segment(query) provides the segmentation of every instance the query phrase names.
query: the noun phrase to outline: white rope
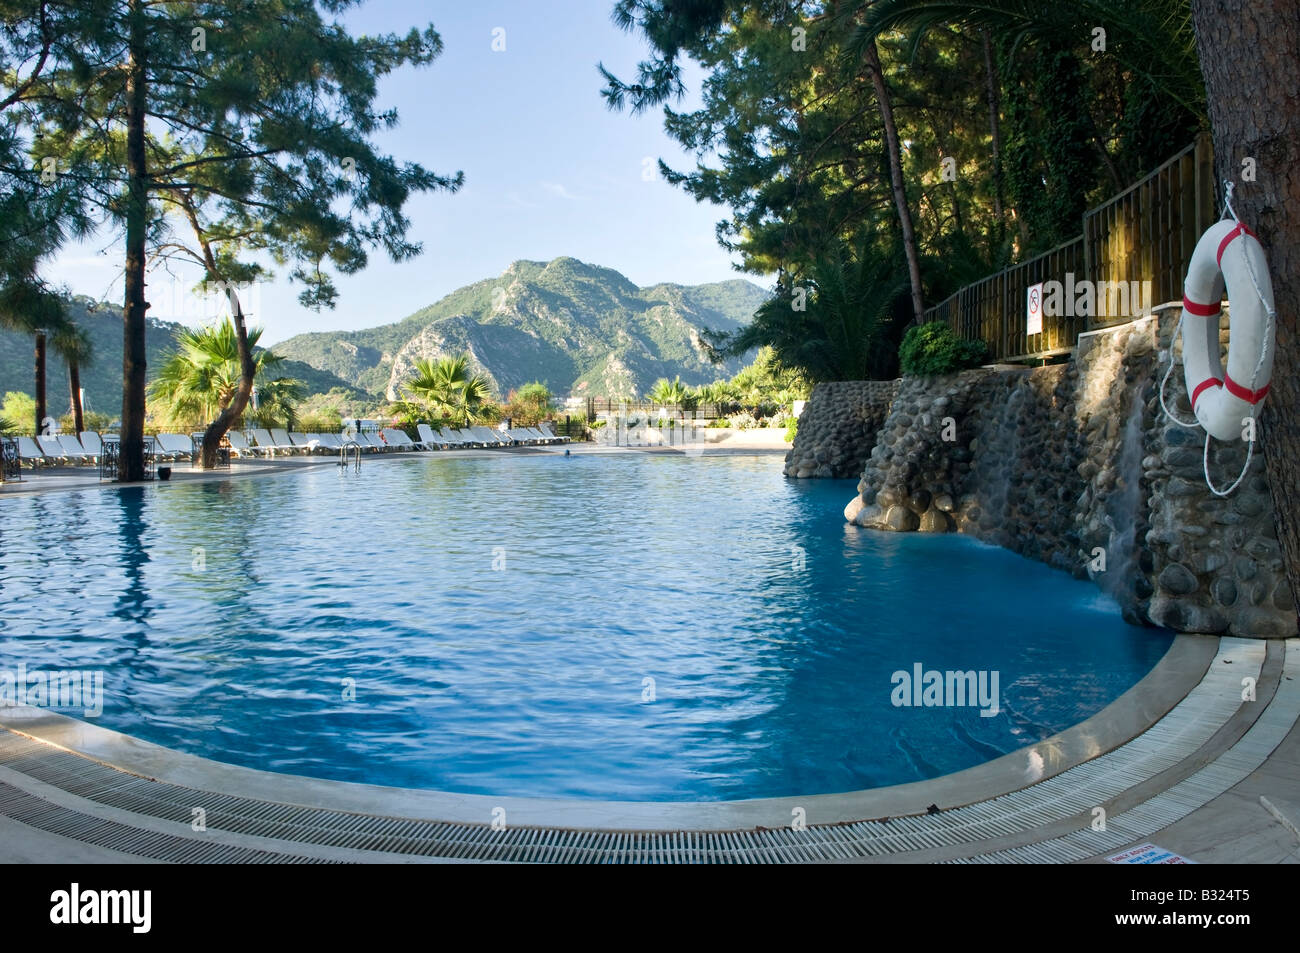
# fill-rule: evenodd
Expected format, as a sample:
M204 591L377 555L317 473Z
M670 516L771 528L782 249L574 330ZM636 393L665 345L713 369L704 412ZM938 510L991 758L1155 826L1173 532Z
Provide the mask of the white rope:
M1203 456L1203 469L1206 485L1215 496L1228 497L1243 481L1250 467L1255 443L1255 428L1251 427L1246 459L1238 476L1229 486L1221 490L1214 485L1209 472L1209 450L1212 437L1207 430ZM1181 339L1183 326L1183 313L1169 345L1169 365L1162 380L1159 397L1162 410L1168 419L1185 428L1192 429L1199 425L1195 420L1191 423L1180 420L1170 411L1165 401L1165 386L1174 367L1173 347L1175 339ZM1257 296L1267 315L1270 328L1275 324L1276 311L1265 299L1246 248L1246 241L1240 242L1241 252ZM1221 219L1230 216L1238 225L1242 224L1231 202L1234 186L1233 182L1225 179L1224 213ZM1249 389L1253 392L1269 351L1268 344L1269 335L1266 330L1260 356L1252 373Z

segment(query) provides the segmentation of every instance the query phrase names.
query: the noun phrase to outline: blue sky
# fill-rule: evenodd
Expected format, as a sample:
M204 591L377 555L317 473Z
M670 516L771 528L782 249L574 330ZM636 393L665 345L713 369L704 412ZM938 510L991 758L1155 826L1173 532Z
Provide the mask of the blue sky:
M354 33L395 32L431 21L443 37L445 52L428 68L397 72L381 84L378 106L397 108L401 126L378 137L383 149L443 174L463 169L467 181L458 193L422 195L408 206L413 237L425 245L422 257L397 266L378 255L363 274L337 279L341 294L336 310L316 313L298 306L295 287L282 280L259 289L251 307L268 344L307 330L353 329L396 321L462 285L496 275L517 259L547 260L563 254L619 270L639 286L665 281L693 284L739 277L728 254L717 245L713 227L726 210L696 201L657 176L659 157L675 168L691 167L693 159L664 134L658 111L637 116L609 111L599 95L598 61L626 77L646 52L640 37L617 30L609 18L613 0L562 0L558 2L411 2L407 0L371 0L345 20ZM106 235L100 242L69 249L49 268L48 277L76 292L121 303L121 245ZM150 279L151 317L196 323L202 317L184 297L194 276L154 271ZM504 28L505 51L493 51L493 30ZM690 105L699 85L694 82L685 104Z

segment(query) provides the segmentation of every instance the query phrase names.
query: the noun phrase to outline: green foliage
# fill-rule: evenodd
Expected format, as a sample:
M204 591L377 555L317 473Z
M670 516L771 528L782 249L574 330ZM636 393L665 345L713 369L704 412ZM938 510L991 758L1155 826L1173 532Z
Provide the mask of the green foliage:
M306 413L300 413L298 424L300 430L309 433L335 433L341 431L342 425L342 414L336 410L328 409Z
M4 394L3 403L0 407L0 414L22 433L34 433L35 421L35 401L33 397L23 392L9 391Z
M670 381L666 378L658 379L647 394L648 398L656 403L689 411L696 409L701 399L699 391L694 390L682 382L679 375Z
M83 411L83 430L101 432L111 429L115 416L104 413ZM62 415L59 419L61 429L65 432L74 432L74 417L71 413Z
M543 383L535 381L524 385L508 394L505 404L496 409L496 420L508 418L517 426L532 426L553 416L554 402L549 388ZM479 416L484 416L481 410Z
M468 355L463 354L434 360L425 359L415 362L415 374L402 385L411 396L411 403L427 413L456 421L458 426L472 423L475 416L491 398L491 387L486 377L470 372Z
M792 415L786 419L785 433L784 438L786 442L793 443L797 434L798 424L798 418Z
M981 341L967 341L960 339L946 323L937 321L907 329L899 350L899 363L903 375L928 376L941 375L981 365L987 360L987 346Z
M188 430L204 427L230 404L241 378L235 328L230 319L207 327L182 330L178 336L178 349L165 363L150 389L155 414L161 425ZM257 407L246 410L245 418L257 426L284 426L296 430L296 404L304 394L301 382L296 379L272 375L284 360L269 350L255 350L254 386L257 392ZM248 332L249 346L255 349L262 332L255 327Z

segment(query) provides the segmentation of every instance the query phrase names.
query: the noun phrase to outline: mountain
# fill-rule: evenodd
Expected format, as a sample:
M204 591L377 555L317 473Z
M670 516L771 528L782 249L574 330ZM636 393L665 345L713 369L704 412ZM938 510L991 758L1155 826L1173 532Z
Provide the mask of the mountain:
M120 309L102 304L94 306L90 298L76 297L68 302L68 317L89 334L93 349L93 359L80 370L86 410L107 414L115 418L120 414L122 386L122 322ZM31 336L0 329L0 398L7 390L34 394L34 340ZM183 325L149 318L146 336L148 378L152 380L176 347L176 337ZM322 393L341 387L355 398L368 402L374 399L355 391L344 381L327 372L298 361L286 360L276 374L304 380L309 393ZM47 406L55 416L68 412L70 402L66 365L51 348L47 350Z
M516 261L499 276L463 287L396 323L352 332L322 332L299 335L274 345L276 352L318 368L360 389L393 399L417 360L467 352L478 371L486 375L499 395L533 380L544 381L555 393L615 397L645 393L657 378L680 376L685 383L701 384L732 375L746 363L743 357L712 365L700 341L701 329L729 331L746 324L768 293L753 283L739 279L697 286L661 284L641 289L618 272L563 256L550 262Z

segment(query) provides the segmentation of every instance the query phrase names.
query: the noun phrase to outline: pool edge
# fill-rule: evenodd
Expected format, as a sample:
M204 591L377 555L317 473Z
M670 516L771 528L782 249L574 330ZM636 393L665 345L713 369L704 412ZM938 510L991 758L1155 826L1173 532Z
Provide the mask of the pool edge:
M1023 789L1120 747L1157 723L1203 679L1221 643L1217 636L1179 634L1156 665L1139 681L1095 715L1047 739L979 765L929 780L843 793L728 801L690 802L643 802L505 797L391 787L311 778L230 765L175 750L54 712L30 708L0 709L0 727L133 775L204 791L265 801L351 813L486 825L497 819L502 808L510 827L539 827L581 830L656 831L722 831L788 827L795 812L801 808L808 827L925 813L931 805L947 810Z

